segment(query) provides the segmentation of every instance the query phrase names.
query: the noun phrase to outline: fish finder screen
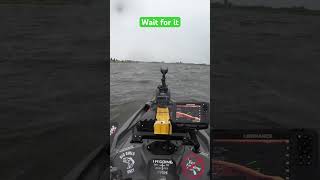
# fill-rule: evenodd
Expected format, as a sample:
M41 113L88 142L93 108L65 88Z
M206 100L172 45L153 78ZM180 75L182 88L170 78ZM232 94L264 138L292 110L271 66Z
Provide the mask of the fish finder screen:
M176 122L187 123L200 123L201 121L201 110L202 106L198 104L176 104L176 116L175 120Z
M214 179L221 180L244 180L251 179L249 180L270 179L285 180L290 178L290 165L289 161L290 157L289 150L289 139L215 139L213 145L214 167Z

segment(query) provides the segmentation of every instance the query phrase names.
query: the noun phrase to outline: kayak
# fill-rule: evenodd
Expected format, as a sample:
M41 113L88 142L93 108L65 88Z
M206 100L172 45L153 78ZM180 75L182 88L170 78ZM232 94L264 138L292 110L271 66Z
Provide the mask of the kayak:
M210 179L210 159L209 155L210 139L208 133L204 130L208 128L209 104L204 102L174 102L170 96L170 92L165 83L165 76L167 70L160 69L163 74L162 83L158 88L154 99L146 103L137 110L112 136L112 141L110 149L110 179L153 180L186 180L193 179L206 180Z
M186 145L182 142L184 137L188 137L189 133L173 133L177 136L167 137L161 136L157 137L150 135L144 138L142 143L139 138L134 144L132 141L133 137L132 137L135 126L138 120L142 118L147 113L149 108L149 102L138 110L131 119L122 126L115 135L111 147L110 157L111 163L111 176L114 177L118 176L119 179L125 179L130 177L134 180L148 180L152 179L157 180L166 180L203 179L210 179L209 174L210 167L209 150L209 146L210 139L208 134L204 130L200 130L196 133L200 146L200 152L194 153L192 144ZM158 150L160 152L149 150L153 144L153 148ZM170 147L172 147L172 151L170 151ZM178 173L180 177L176 176ZM154 142L160 142L157 144Z
M211 175L210 170L210 153L209 149L210 145L210 138L206 130L209 126L209 103L203 102L176 102L171 99L170 91L165 81L165 75L169 69L161 69L162 77L160 85L156 89L155 97L143 105L122 125L115 123L110 126L110 142L102 145L94 151L67 175L63 178L67 180L103 180L107 179L116 180L190 180L194 179L205 180L209 180ZM110 156L110 162L105 162Z

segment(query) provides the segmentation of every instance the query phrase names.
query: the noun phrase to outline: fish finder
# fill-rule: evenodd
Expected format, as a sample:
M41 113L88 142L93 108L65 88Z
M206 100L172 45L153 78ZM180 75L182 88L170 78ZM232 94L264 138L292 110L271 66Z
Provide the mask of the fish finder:
M205 102L176 102L173 106L173 115L172 122L176 128L195 129L207 129L209 124L209 104Z

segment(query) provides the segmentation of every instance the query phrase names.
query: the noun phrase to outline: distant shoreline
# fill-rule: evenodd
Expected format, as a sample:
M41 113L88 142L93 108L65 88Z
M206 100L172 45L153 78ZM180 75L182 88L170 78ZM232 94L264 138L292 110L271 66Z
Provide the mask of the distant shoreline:
M229 3L230 4L226 5L222 3L216 2L212 2L211 4L213 8L230 8L248 10L262 10L269 11L282 12L295 13L307 15L320 15L320 10L315 10L306 8L303 6L284 7L278 7L260 6L254 5L250 6L246 6Z
M141 61L125 60L110 60L110 63L148 63L163 64L177 64L192 65L199 65L210 66L210 64L198 63L191 63L175 62L164 62L152 61L154 62L150 61L152 62Z

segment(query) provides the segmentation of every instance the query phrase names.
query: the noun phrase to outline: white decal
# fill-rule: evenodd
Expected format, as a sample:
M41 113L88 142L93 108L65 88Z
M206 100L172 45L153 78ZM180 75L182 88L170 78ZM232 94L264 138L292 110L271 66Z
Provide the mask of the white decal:
M116 126L112 125L112 127L110 129L110 136L114 134L116 132L117 128Z
M153 160L153 163L157 163L166 164L173 164L173 161L171 160Z
M168 175L168 172L170 165L174 164L172 160L153 160L154 169L156 170L158 174L163 175Z
M125 157L122 159L124 163L127 163L127 169L132 169L135 163L135 162L132 157Z
M187 162L186 166L189 171L192 171L193 175L197 175L199 171L200 172L201 171L201 167L198 167L194 161L190 159L188 159Z
M119 153L133 149L135 147L132 145L127 147L126 147L118 151L121 152Z
M130 174L135 172L134 168L135 160L134 161L135 152L131 151L127 151L122 153L121 154L119 157L122 161L124 163L128 166L126 168L127 170L127 174ZM126 148L132 147L130 146Z

